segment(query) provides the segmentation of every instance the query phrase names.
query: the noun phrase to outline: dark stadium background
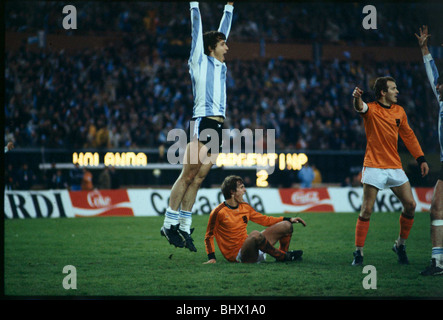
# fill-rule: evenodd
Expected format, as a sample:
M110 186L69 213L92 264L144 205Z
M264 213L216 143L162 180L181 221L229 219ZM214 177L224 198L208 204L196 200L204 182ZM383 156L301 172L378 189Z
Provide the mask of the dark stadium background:
M190 47L189 6L187 2L98 2L6 1L5 5L4 100L4 142L13 141L16 148L5 157L5 178L7 189L49 189L52 164L60 168L68 184L73 152L97 152L102 160L107 152L144 152L148 157L150 166L147 170L117 168L118 184L114 187L169 187L179 173L178 169L155 171L155 163L167 163L160 151L172 145L166 139L168 131L174 128L186 129L192 113L192 91L187 64ZM401 143L400 148L405 169L413 186L434 186L439 165L437 135L437 103L427 80L420 51L414 34L421 25L428 24L431 35L430 50L443 73L443 4L432 2L374 3L377 10L377 30L365 30L362 25L364 3L331 2L236 2L227 58L228 74L228 116L225 128L276 129L277 153L307 153L310 162L318 167L326 184L341 185L347 177L353 178L360 172L364 153L365 137L361 119L352 108L350 96L356 84L366 91L365 100L372 98L369 88L377 76L390 75L396 78L400 92L399 99L431 165L431 174L425 179L420 178L414 161ZM200 3L204 30L216 29L225 2ZM254 186L256 170L240 170L214 169L204 183L206 187L219 184L225 175L232 172L248 177ZM288 187L297 182L296 171L277 171L267 179L273 187ZM77 30L65 30L62 26L64 5L74 5L77 10ZM35 177L28 185L19 184L25 162ZM96 185L103 166L90 168Z

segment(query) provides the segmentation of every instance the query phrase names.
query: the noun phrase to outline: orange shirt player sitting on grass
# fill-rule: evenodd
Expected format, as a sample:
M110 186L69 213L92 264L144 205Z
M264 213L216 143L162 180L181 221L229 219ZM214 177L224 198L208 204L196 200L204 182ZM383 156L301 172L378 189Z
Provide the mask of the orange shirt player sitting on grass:
M304 227L307 224L300 218L279 217L267 216L257 212L247 203L243 201L243 195L247 192L242 179L240 176L227 176L223 182L221 188L225 201L217 206L211 213L209 219L205 239L205 246L208 257L208 261L204 264L216 263L214 243L214 237L223 256L230 262L257 263L265 260L266 253L273 257L278 261L293 261L300 260L303 253L303 250L288 251L290 242L292 236L294 223L301 223ZM247 231L247 224L249 220L268 228L261 232L254 230L248 236ZM278 242L280 243L279 250L273 246Z

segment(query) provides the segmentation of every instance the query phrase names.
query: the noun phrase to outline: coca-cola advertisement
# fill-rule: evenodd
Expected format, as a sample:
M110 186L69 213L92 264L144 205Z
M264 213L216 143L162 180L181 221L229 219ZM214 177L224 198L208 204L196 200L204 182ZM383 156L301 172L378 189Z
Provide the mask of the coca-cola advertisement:
M334 207L332 201L327 188L308 188L306 189L279 189L281 200L283 205L288 205L293 206L294 210L298 212L308 212L312 211L327 212L334 212Z
M133 210L126 190L93 190L91 191L78 191L69 193L72 203L73 212L76 217L86 217L109 216L133 216Z

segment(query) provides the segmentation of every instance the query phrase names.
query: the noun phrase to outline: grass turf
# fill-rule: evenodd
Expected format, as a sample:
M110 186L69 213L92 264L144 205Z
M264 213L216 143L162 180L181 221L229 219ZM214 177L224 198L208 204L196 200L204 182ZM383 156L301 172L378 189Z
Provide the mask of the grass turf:
M418 273L429 264L431 250L429 213L418 212L407 244L407 250L411 265L399 265L395 254L390 250L399 232L399 213L373 213L366 242L364 263L376 267L377 289L364 289L363 281L366 276L362 267L351 267L357 213L304 213L296 214L306 220L307 226L295 225L290 248L304 250L303 261L288 263L275 263L271 256L262 264L235 264L227 262L216 249L217 263L213 265L203 265L207 258L203 242L208 216L194 216L193 225L196 229L193 236L198 252L174 248L159 233L164 217L130 217L4 220L4 292L6 296L87 296L202 297L280 297L409 298L443 298L443 277L423 277ZM75 266L77 274L77 289L65 290L62 283L67 274L62 273L65 265ZM250 222L247 231L264 228Z

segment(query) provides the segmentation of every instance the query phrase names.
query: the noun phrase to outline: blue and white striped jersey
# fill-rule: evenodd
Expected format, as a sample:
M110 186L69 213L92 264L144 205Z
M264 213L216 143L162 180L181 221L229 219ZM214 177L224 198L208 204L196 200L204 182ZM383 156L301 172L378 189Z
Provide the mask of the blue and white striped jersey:
M427 75L433 91L438 100L439 106L438 130L439 141L440 147L440 159L443 163L443 101L439 101L439 95L436 88L437 82L439 75L437 68L431 54L426 54L423 58Z
M193 118L213 116L221 116L226 117L226 77L227 69L226 64L210 56L204 55L203 34L202 25L198 2L190 2L192 33L192 40L190 57L188 62L192 83L194 99ZM223 33L227 39L230 31L233 13L233 6L227 4L224 8L224 13L219 26L218 31Z

